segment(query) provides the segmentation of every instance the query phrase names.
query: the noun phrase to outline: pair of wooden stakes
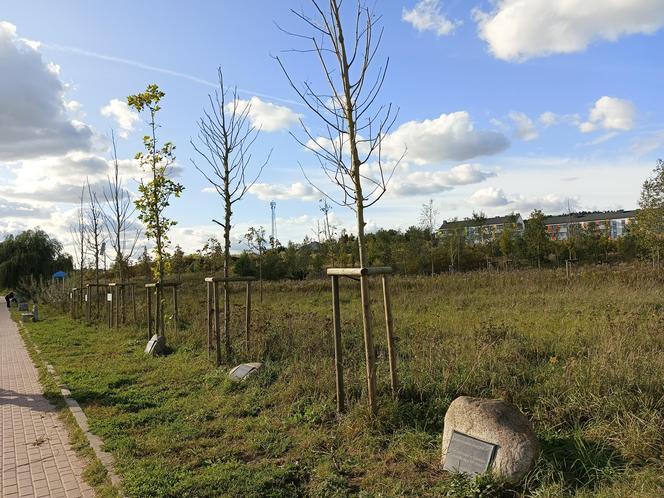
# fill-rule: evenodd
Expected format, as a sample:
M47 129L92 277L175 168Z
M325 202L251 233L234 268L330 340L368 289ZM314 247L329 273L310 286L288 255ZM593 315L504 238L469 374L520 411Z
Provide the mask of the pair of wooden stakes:
M85 306L84 312L86 321L89 323L92 318L92 308L93 294L92 290L94 289L98 295L102 294L106 303L106 311L108 327L119 327L120 323L125 323L127 315L127 305L131 303L131 308L133 312L133 319L136 323L137 315L134 284L126 283L106 283L102 284L87 284L82 288L73 287L70 291L70 313L72 318L76 318L78 313L82 313L81 304ZM100 311L99 302L103 300L98 297L96 309L98 314Z
M207 336L208 360L211 356L213 348L215 351L215 364L220 367L222 361L221 354L221 344L222 326L220 304L220 284L226 285L232 283L242 282L246 283L245 318L245 342L246 352L250 351L251 312L252 290L252 282L257 279L254 277L206 277L205 281L207 289ZM225 327L224 341L227 359L230 360L232 356L232 347L229 327ZM230 302L226 299L224 301L224 319L230 321Z
M370 276L380 276L382 281L384 311L385 315L387 348L388 352L390 379L392 394L396 395L398 388L398 384L394 338L394 326L388 277L392 272L392 267L372 267L368 268L331 268L327 270L327 275L331 277L332 287L332 301L334 336L337 410L340 414L345 411L345 398L341 333L341 320L339 290L339 277L345 277L360 281L363 323L368 401L370 413L375 413L376 403L376 369L369 294L369 284L368 280Z

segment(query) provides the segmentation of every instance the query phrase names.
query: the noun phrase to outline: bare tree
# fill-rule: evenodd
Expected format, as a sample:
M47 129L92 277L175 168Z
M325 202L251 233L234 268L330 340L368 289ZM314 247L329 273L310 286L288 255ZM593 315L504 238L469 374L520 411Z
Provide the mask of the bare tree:
M113 130L111 135L113 155L113 176L107 177L107 186L103 191L104 198L108 209L104 211L104 223L110 243L114 252L114 260L119 281L123 283L125 276L124 270L134 253L141 231L133 222L132 217L135 212L135 208L128 191L124 187L119 171L116 142Z
M434 257L435 235L437 224L437 220L439 212L434 203L433 199L430 199L428 203L423 204L420 215L420 225L426 232L429 237L431 268L431 276L434 276L435 272L434 265Z
M341 197L329 194L305 176L312 186L336 204L352 208L356 212L360 266L367 266L364 210L377 202L386 191L388 182L398 162L388 165L383 161L382 150L383 141L397 117L392 104L377 105L376 101L384 83L389 65L389 58L384 64L374 68L383 33L378 24L381 18L358 0L350 40L346 39L345 27L342 22L341 0L330 0L328 9L324 9L320 0L310 0L316 13L314 17L301 12L291 11L313 31L313 35L288 33L311 42L309 48L297 52L312 53L321 65L326 89L316 90L308 80L298 85L288 71L281 57L277 60L292 87L309 109L319 118L324 131L320 135L300 121L306 137L293 136L304 147L315 154L326 177L341 190Z
M365 210L382 198L399 159L390 164L383 161L382 150L383 142L398 114L391 104L376 104L387 74L390 59L376 65L376 58L383 34L380 20L362 0L357 0L354 14L341 13L343 0L310 0L314 12L312 16L302 12L292 11L311 34L285 32L307 42L307 46L294 52L312 54L322 70L322 88L317 88L307 80L298 85L288 71L281 57L276 58L291 86L305 104L319 120L321 133L308 127L300 120L305 137L292 136L304 147L316 155L323 173L339 189L336 195L329 194L311 181L303 168L303 173L311 185L334 203L351 208L356 214L359 267L367 267L365 228ZM361 289L369 404L372 411L375 403L375 370L368 281L364 275L361 279Z
M86 234L86 213L84 204L85 200L85 184L81 188L80 204L76 212L76 219L74 223L70 228L70 232L74 249L76 260L79 270L79 306L82 310L83 300L84 272L85 266Z
M228 277L230 270L230 253L233 206L240 201L259 177L269 160L271 153L267 157L265 161L254 166L252 159L251 150L261 131L251 124L250 115L250 103L239 98L237 88L225 88L222 70L218 68L219 89L213 95L209 95L209 110L204 110L204 115L198 123L197 141L191 140L192 146L201 158L200 164L192 159L192 163L214 188L221 198L225 215L223 221L211 220L224 230L224 260L223 271L224 277ZM224 332L226 340L227 356L231 356L230 343L230 299L228 282L224 282Z
M88 206L86 212L86 244L88 249L93 255L94 260L95 282L95 291L96 313L99 314L100 306L100 301L99 286L100 282L99 269L99 262L102 251L102 247L105 245L104 228L104 215L96 193L92 188L88 180L86 183L86 188L88 196Z

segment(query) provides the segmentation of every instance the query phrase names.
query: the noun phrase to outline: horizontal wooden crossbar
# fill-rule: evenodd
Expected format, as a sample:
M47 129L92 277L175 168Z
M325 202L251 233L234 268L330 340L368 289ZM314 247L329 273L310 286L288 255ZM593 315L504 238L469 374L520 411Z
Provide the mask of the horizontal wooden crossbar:
M181 285L178 283L170 282L172 283L160 283L162 284L155 283L151 283L145 284L145 288L155 288L159 286L164 287L177 287Z
M238 282L257 281L256 277L206 277L204 282Z
M391 274L394 270L390 267L370 267L366 268L327 268L327 276L339 276L356 277L364 275L380 275Z

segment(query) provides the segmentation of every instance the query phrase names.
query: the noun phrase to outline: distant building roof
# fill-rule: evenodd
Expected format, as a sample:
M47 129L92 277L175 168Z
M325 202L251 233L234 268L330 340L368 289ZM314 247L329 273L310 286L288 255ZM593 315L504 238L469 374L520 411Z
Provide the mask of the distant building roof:
M509 215L487 218L483 220L468 219L455 221L444 221L440 228L442 230L463 227L473 227L491 225L495 225L515 222L520 217L520 213L514 213Z
M616 210L618 211L594 212L582 212L551 216L546 216L543 220L545 224L564 224L569 222L573 223L588 222L593 222L617 219L632 218L636 216L637 210Z

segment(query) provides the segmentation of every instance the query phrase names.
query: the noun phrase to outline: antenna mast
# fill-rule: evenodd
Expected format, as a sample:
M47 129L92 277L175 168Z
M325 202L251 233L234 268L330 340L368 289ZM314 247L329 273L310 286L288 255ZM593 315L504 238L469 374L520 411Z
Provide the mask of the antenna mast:
M276 245L277 237L276 214L276 203L274 200L270 202L271 214L271 238L270 242L273 249Z

